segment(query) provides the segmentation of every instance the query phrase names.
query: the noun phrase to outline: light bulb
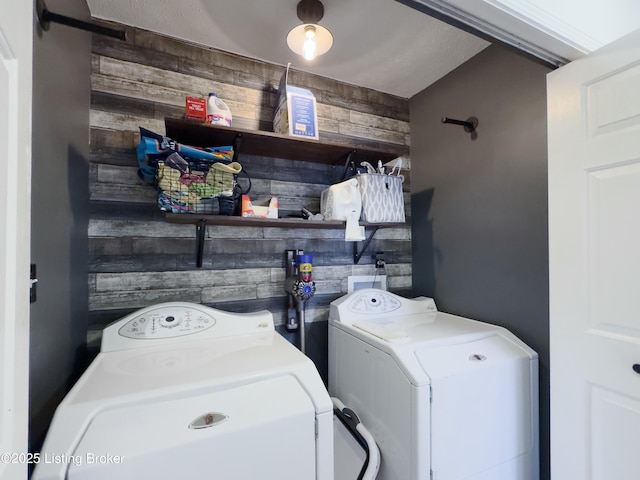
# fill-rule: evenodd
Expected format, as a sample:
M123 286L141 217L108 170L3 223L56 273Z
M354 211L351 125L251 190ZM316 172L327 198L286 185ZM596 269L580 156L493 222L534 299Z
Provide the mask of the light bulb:
M303 52L303 57L307 60L312 60L315 58L317 50L315 34L315 27L311 25L305 26L305 38L302 50Z
M330 31L321 25L315 24L301 24L290 30L287 36L287 44L292 51L304 57L307 61L311 61L327 52L331 47L333 43L333 37Z

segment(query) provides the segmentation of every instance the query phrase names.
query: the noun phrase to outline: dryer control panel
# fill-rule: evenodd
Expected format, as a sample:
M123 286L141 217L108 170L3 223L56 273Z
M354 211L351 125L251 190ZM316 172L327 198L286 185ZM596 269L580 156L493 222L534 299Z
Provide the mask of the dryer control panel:
M162 338L171 338L196 333L210 328L216 324L216 319L208 313L186 306L167 306L159 308L147 310L140 314L133 317L118 330L119 335L130 338L139 339Z
M384 290L371 288L354 291L330 303L329 322L339 322L346 325L352 325L359 322L380 319L387 319L410 316L422 316L427 314L431 317L438 312L434 300L427 297L418 297L414 299L408 299Z

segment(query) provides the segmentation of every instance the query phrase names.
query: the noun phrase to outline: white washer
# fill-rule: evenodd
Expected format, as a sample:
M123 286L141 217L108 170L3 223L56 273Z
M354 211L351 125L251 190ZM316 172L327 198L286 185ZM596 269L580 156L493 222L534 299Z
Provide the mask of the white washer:
M407 299L382 290L368 289L355 291L331 303L329 323L329 391L355 410L376 440L382 457L378 478L382 480L537 480L539 476L538 406L538 358L535 352L504 328L436 311L434 300L427 298Z
M33 480L102 480L148 478L174 480L178 478L312 480L329 480L333 478L333 404L313 363L275 331L272 315L266 311L253 314L233 314L190 303L173 302L142 309L114 323L104 330L101 351L57 409L34 472Z

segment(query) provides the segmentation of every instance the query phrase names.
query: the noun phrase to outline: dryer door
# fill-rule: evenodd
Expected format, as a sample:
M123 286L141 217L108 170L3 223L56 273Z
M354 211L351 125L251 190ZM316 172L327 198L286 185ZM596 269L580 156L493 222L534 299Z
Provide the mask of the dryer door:
M151 402L144 402L103 411L94 417L71 458L67 480L103 480L152 478L156 480L173 480L181 478L201 478L227 480L244 480L252 478L287 480L316 479L315 410L307 394L293 376L282 376L206 393L200 391L169 393Z

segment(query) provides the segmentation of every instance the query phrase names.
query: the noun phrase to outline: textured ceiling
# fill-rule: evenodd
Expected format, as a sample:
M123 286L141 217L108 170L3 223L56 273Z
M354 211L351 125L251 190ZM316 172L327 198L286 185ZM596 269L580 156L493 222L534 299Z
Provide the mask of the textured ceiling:
M309 62L291 52L286 45L286 36L289 30L300 23L296 14L297 0L187 0L158 2L154 0L87 0L93 17L138 27L206 46L281 65L291 62L294 68L406 98L410 98L469 59L490 44L485 41L440 22L392 0L323 0L325 15L320 22L334 34L334 46L328 53Z

